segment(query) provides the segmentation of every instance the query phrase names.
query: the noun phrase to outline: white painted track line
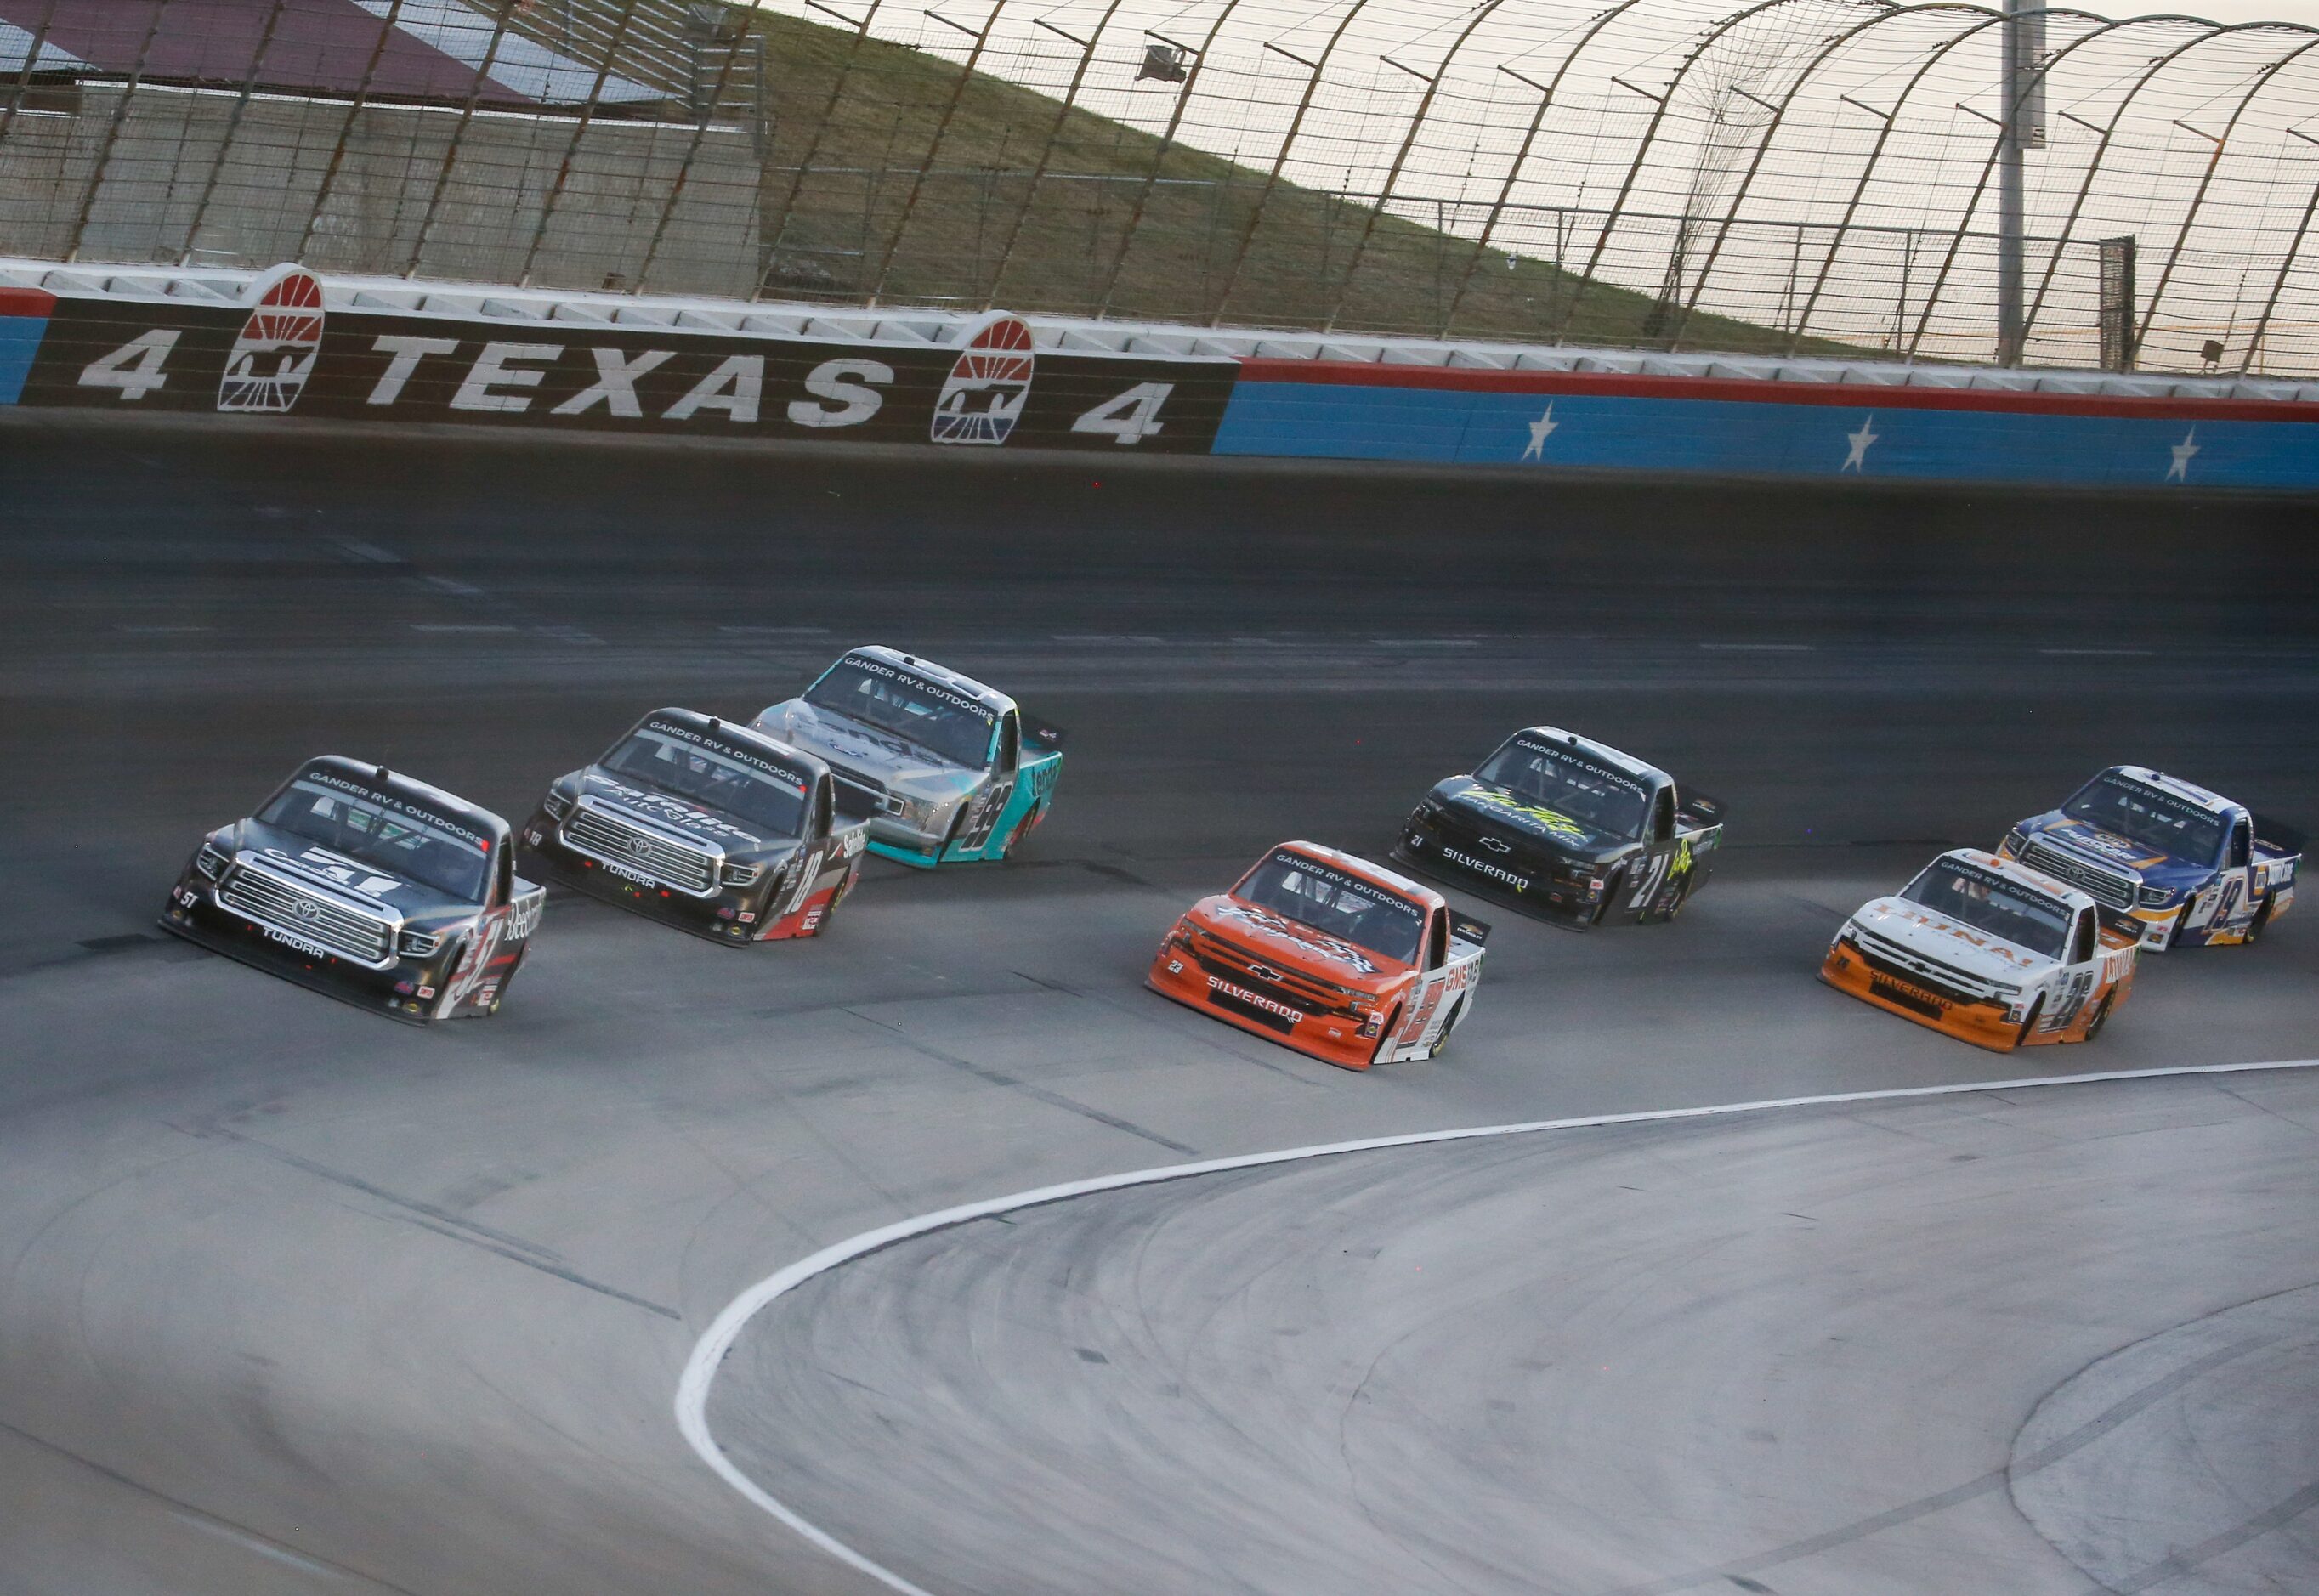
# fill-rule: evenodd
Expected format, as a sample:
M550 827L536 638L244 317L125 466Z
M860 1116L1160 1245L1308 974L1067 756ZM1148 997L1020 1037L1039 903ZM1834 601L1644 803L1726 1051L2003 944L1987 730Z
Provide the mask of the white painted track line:
M696 1453L735 1490L811 1545L904 1596L934 1595L816 1526L748 1477L722 1451L707 1424L706 1409L717 1370L752 1318L781 1296L832 1268L907 1239L997 1214L1107 1191L1233 1170L1379 1150L1623 1124L1734 1116L1791 1108L1817 1107L2123 1081L2319 1068L2319 1058L2019 1078L1764 1100L1746 1103L1585 1116L1386 1136L1213 1159L1063 1183L923 1214L855 1235L800 1259L749 1288L723 1310L697 1343L683 1369L673 1406L678 1427Z

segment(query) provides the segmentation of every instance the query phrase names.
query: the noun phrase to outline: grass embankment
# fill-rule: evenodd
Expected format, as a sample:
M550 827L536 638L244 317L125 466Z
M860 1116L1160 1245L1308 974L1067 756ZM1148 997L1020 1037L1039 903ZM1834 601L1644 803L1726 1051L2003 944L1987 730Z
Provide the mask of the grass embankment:
M746 25L764 41L766 103L771 126L762 209L771 256L768 293L844 302L925 302L1170 320L1392 332L1651 347L1668 341L1656 299L1400 219L1325 194L1281 182L1266 194L1266 173L1182 147L981 71L969 75L939 56L791 17L750 11ZM1784 351L1786 332L1702 312L1680 322L1683 347ZM1127 66L1106 56L1093 69L1116 76ZM616 7L622 0L571 0L576 8ZM1838 352L1842 346L1811 338L1805 352ZM1153 82L1142 87L1158 97L1180 86Z

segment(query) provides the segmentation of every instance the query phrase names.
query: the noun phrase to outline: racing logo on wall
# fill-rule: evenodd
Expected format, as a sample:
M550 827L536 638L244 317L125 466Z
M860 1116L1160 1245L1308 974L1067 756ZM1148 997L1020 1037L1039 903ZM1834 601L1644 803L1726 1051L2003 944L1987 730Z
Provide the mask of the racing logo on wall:
M1003 445L1015 428L1030 393L1035 365L1032 331L1022 319L1008 312L993 312L977 324L943 385L931 422L930 437L934 444Z
M257 283L257 301L232 345L219 387L215 409L221 412L286 413L294 406L315 366L323 335L324 312L321 285L312 275L297 266L283 266Z

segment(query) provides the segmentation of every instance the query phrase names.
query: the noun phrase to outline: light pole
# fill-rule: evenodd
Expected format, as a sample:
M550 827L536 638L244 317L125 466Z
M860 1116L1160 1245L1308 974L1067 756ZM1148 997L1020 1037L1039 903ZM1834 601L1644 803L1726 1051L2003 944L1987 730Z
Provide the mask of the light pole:
M2042 148L2045 141L2043 63L2045 14L2041 0L2004 0L2002 68L2003 123L1999 137L1998 359L2002 366L2020 365L2025 344L2024 264L2025 212L2024 156L2026 149Z

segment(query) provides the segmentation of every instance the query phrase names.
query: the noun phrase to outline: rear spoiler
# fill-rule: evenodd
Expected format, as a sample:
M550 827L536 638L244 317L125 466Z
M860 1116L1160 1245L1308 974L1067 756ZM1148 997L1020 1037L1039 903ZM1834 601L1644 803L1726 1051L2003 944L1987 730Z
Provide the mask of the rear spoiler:
M1485 945L1492 929L1487 924L1463 914L1453 911L1450 916L1450 925L1453 940L1462 941L1476 946Z
M1021 719L1024 738L1049 751L1060 751L1067 735L1063 729L1042 718L1022 711Z
M2260 815L2251 815L2252 830L2257 842L2283 854L2300 854L2305 849L2306 839L2302 832Z

